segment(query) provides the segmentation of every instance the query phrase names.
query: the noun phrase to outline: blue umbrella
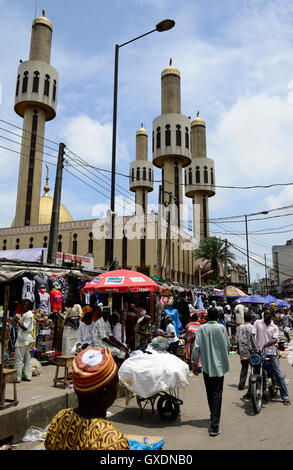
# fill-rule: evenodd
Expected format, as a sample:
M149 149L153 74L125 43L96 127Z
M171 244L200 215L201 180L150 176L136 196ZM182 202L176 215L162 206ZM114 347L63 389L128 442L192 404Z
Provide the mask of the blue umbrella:
M252 295L248 296L241 297L235 301L237 302L235 303L239 303L256 304L270 304L270 301L266 300L264 297L257 295Z
M276 306L279 307L285 307L289 308L291 306L287 301L283 301L276 299Z
M276 302L277 302L277 299L274 297L270 295L266 295L268 296L263 297L271 303Z

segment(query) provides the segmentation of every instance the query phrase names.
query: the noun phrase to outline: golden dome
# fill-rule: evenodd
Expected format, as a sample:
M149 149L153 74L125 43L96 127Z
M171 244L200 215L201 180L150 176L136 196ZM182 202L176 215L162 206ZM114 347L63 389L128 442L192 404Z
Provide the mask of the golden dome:
M33 27L36 24L44 24L50 28L52 31L53 29L53 27L51 21L47 18L45 16L45 11L43 8L43 16L39 17L36 17L33 22Z
M140 135L144 135L148 136L148 131L147 133L146 129L143 128L143 123L141 123L141 128L137 130L136 135L136 136Z
M199 111L197 112L197 116L191 123L191 127L198 126L202 126L206 127L206 122L202 119L199 117Z
M172 65L172 59L170 59L170 62L168 67L163 70L161 74L161 78L162 78L167 75L171 75L170 74L178 76L180 78L181 76L179 70L173 66Z
M46 224L51 224L51 219L53 204L53 198L49 194L50 188L48 184L49 177L48 174L49 169L46 164L47 170L46 184L44 187L44 193L40 199L39 218L39 225ZM69 222L73 220L68 210L61 203L60 206L59 223L65 222Z

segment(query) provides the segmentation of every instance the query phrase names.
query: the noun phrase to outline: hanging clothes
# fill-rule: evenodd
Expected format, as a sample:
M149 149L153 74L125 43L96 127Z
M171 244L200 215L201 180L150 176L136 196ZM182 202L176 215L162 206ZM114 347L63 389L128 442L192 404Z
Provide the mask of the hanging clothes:
M25 277L22 278L23 283L22 292L22 300L28 300L34 303L35 299L35 281Z

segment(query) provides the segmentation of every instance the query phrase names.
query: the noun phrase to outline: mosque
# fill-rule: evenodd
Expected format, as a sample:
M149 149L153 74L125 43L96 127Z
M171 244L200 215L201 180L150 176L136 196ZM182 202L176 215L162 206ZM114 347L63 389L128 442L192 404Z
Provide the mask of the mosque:
M134 161L130 163L129 190L135 193L136 214L127 216L115 216L114 258L119 267L143 272L151 276L158 275L171 281L190 284L197 284L196 264L192 256L192 246L182 246L190 241L191 235L183 226L183 190L187 198L192 198L193 216L193 238L198 240L209 236L209 218L208 199L215 195L215 172L213 159L207 157L206 138L206 122L197 115L193 120L181 113L181 74L171 61L161 74L161 115L153 120L151 141L152 151L152 162L148 158L148 133L142 125L136 132L136 153ZM15 215L11 227L0 229L0 250L11 250L48 247L53 198L50 194L48 166L45 185L42 192L42 179L45 124L56 117L58 94L58 73L50 63L53 26L43 10L43 15L34 19L32 26L29 60L21 62L18 68L14 110L23 120L22 142ZM58 252L92 257L94 269L107 269L108 244L110 240L105 236L109 223L108 219L73 220L68 209L61 204L58 237ZM154 188L154 166L161 170L158 211L148 211L148 195ZM130 232L140 233L137 237L129 236ZM161 220L169 221L164 225ZM163 231L168 236L162 237Z

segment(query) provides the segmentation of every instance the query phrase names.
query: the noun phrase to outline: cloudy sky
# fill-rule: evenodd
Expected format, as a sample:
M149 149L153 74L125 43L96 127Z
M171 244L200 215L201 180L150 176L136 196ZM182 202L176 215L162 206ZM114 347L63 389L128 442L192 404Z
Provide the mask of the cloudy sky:
M22 121L13 111L16 76L19 59L28 60L32 20L36 13L40 17L43 7L54 26L51 61L59 74L59 89L57 117L46 125L46 138L51 140L44 156L47 162L56 163L57 145L61 141L76 155L92 165L107 171L99 173L67 167L78 179L65 170L62 200L75 220L99 216L109 206L111 157L114 54L115 43L121 44L150 30L163 18L173 18L177 24L172 30L162 33L156 32L120 49L119 72L117 172L127 176L130 162L135 158L135 134L142 122L151 137L153 119L161 114L160 75L172 56L174 64L181 72L182 114L194 118L198 109L207 124L207 153L215 162L217 193L210 201L211 232L233 243L243 254L236 250L239 263L246 264L246 245L244 215L270 211L267 215L248 216L249 248L252 258L263 264L266 253L268 266L272 266L271 245L284 243L292 237L293 209L274 210L293 204L293 165L292 151L293 147L293 3L289 0L157 0L86 0L82 2L75 0L0 0L0 82L1 86L0 125L0 151L0 186L1 208L0 227L11 226L15 209L19 155L6 149L18 151ZM117 175L117 211L131 214L134 197L128 190L128 179ZM264 267L250 260L251 280L264 276ZM156 205L158 182L150 196L150 203ZM55 166L50 164L50 184L53 192ZM278 185L267 188L238 189L244 187ZM220 218L240 216L225 222ZM156 169L155 179L160 180L160 172ZM285 265L279 268L291 274ZM151 159L151 146L149 141L149 159Z

